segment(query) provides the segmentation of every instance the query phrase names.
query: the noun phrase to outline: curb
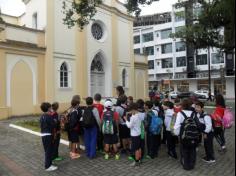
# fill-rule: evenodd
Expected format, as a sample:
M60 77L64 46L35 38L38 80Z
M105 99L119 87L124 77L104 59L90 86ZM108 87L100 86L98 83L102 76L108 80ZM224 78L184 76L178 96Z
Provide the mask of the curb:
M34 135L40 137L42 137L42 134L40 132L36 132L34 131L20 126L12 124L9 124L9 127L20 130L21 131L23 131ZM69 141L62 139L60 139L60 143L64 145L69 146ZM80 144L80 148L83 150L85 150L85 146L81 145Z

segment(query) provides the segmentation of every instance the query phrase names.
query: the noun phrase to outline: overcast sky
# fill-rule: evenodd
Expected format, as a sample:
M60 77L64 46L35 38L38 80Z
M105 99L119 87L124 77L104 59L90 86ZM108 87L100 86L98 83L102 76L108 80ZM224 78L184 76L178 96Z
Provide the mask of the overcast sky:
M24 3L21 1L23 0L0 0L0 4L1 12L5 14L16 16L18 16L22 14L25 10ZM172 5L173 4L177 2L179 0L161 0L158 2L153 3L153 5L145 7L142 7L142 11L141 15L145 15L149 14L158 13L164 12L171 11ZM123 2L126 0L119 0Z

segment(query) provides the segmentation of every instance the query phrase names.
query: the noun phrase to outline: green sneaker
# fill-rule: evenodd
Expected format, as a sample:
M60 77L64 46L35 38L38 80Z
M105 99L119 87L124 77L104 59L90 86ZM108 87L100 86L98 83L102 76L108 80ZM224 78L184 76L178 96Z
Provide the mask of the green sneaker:
M129 155L128 160L133 161L134 161L134 159L131 155L130 157Z
M118 154L115 155L115 160L119 160L120 159L120 155Z
M105 154L104 159L107 160L109 159L109 155L107 154Z
M147 154L145 158L147 159L151 159L152 158L148 155Z
M59 157L58 157L53 160L54 161L61 161L65 158Z

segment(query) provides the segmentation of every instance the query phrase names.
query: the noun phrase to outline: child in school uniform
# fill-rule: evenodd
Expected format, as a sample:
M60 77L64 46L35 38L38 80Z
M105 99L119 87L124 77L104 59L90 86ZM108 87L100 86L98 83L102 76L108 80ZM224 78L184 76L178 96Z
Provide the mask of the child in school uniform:
M132 115L130 118L130 121L128 121L128 117L126 116L124 117L127 127L130 128L131 142L131 146L133 152L134 150L135 155L135 159L134 163L131 164L131 166L138 166L140 165L141 157L141 118L139 117L138 110L138 104L136 103L131 103L129 107L129 110Z
M58 167L52 165L53 147L53 130L55 127L56 126L54 121L50 114L51 112L51 104L47 102L43 102L40 107L43 113L40 118L40 124L42 140L43 145L45 154L45 171L49 171L47 172L53 171L58 169Z
M56 125L56 126L54 130L54 143L53 156L53 160L56 161L60 161L64 159L61 157L59 157L58 151L60 142L61 134L61 130L59 116L57 112L58 108L59 108L59 104L58 102L54 102L53 104L52 102L52 110L51 114L54 121Z
M175 147L175 143L176 143L174 135L171 132L171 131L170 127L172 118L174 118L174 104L172 102L168 101L164 102L163 103L163 108L165 112L165 121L164 121L166 128L167 141L168 155L173 158L177 159L177 155Z
M111 101L107 100L104 105L105 106L105 110L102 115L102 131L104 138L104 147L105 155L104 157L107 161L109 158L110 146L112 145L113 150L115 154L115 160L119 160L120 158L120 156L118 152L118 145L117 147L118 141L118 135L119 115L118 113L112 110L113 104Z
M94 101L93 105L96 109L97 108L99 115L100 119L102 118L103 110L104 112L104 107L101 103L101 98L102 100L101 94L98 93L94 95ZM101 130L98 129L97 138L97 150L101 152L103 152L103 135L101 131Z
M203 161L207 163L214 163L215 161L214 150L213 143L214 135L212 126L212 122L211 117L204 112L204 103L199 101L198 100L195 104L195 108L197 117L198 117L200 122L205 125L205 128L203 132L204 144L205 152L206 156L202 158Z

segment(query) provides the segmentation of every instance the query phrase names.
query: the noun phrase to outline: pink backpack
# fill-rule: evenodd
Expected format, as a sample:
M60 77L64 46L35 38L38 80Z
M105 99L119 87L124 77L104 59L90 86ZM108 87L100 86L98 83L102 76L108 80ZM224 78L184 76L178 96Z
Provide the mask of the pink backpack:
M232 112L229 108L226 108L224 112L224 117L223 115L222 123L224 127L224 128L228 129L231 128L234 122L234 114Z

